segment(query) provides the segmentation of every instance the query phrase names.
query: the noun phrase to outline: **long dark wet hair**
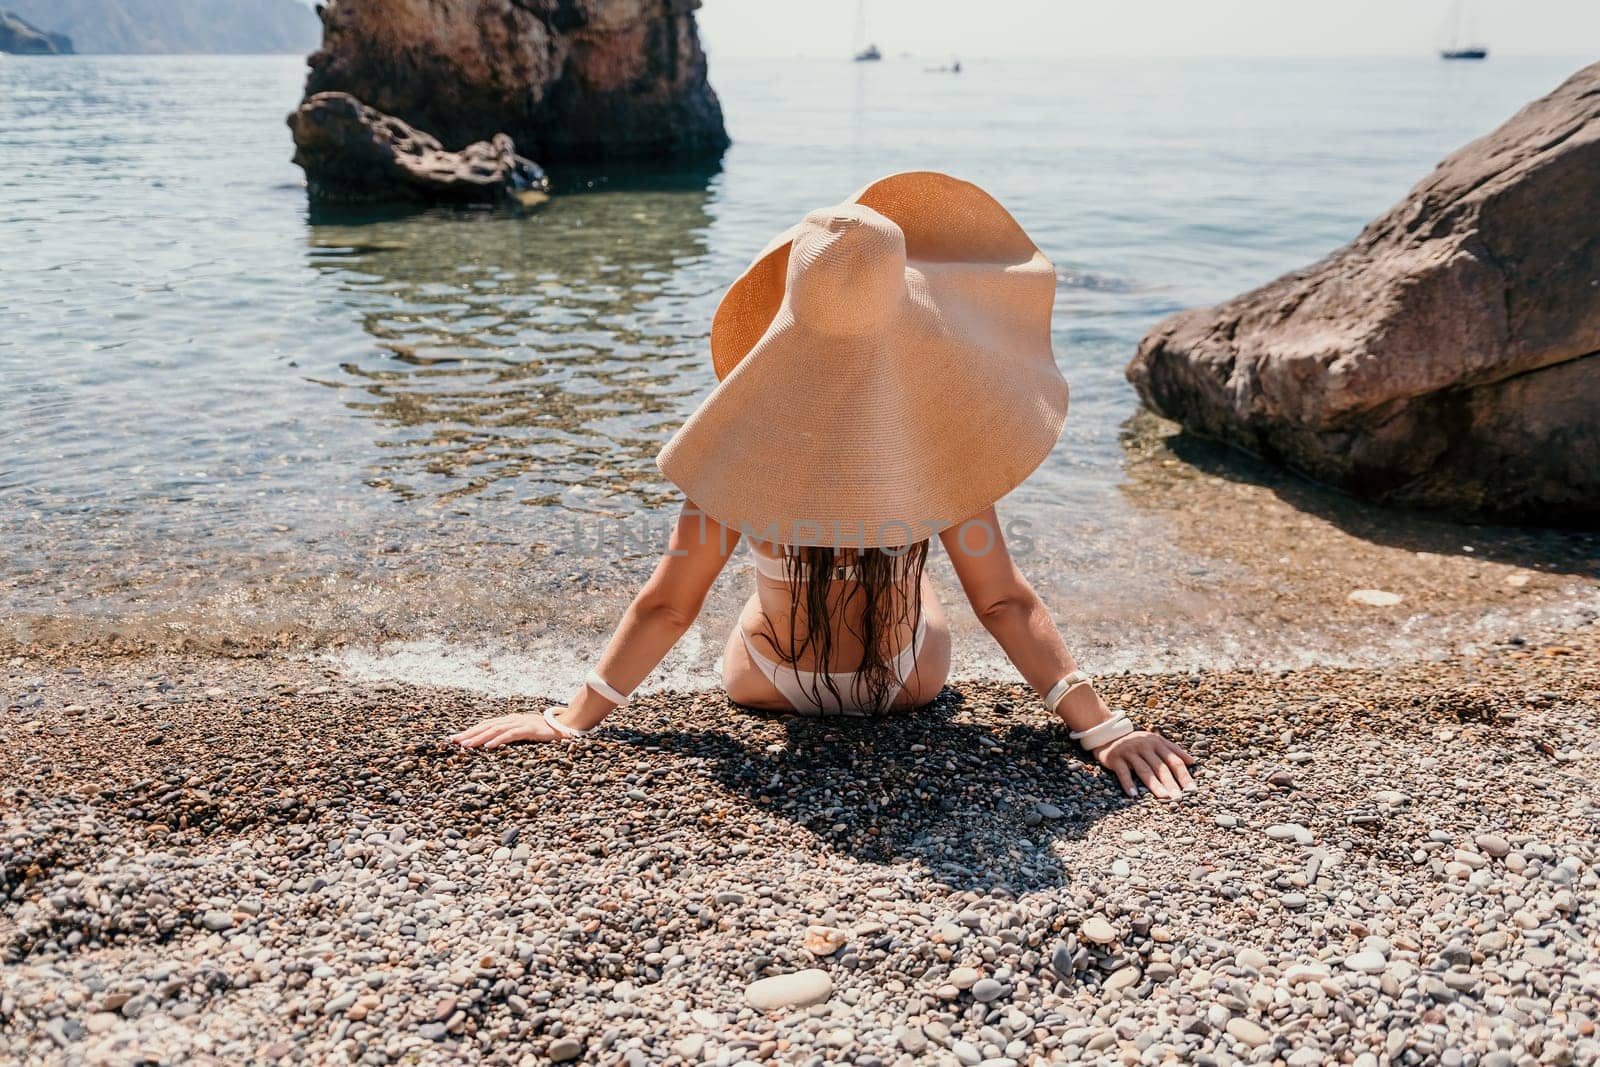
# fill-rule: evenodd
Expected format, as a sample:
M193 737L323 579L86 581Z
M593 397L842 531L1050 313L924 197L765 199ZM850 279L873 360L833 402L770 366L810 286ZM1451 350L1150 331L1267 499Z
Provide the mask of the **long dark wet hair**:
M827 546L793 546L783 562L790 595L790 630L793 637L788 655L782 652L770 619L767 628L768 641L783 663L797 669L800 658L809 653L814 657L811 697L820 705L822 687L844 706L881 710L891 691L901 683L892 663L899 651L888 648L897 626L904 621L915 631L921 620L921 582L930 542L924 540L908 546L885 549L844 549ZM829 673L834 671L833 609L830 604L835 567L849 566L852 580L838 585L843 591L838 610L849 620L859 603L859 621L845 624L863 648L863 659L857 668L857 690L850 694L841 694Z

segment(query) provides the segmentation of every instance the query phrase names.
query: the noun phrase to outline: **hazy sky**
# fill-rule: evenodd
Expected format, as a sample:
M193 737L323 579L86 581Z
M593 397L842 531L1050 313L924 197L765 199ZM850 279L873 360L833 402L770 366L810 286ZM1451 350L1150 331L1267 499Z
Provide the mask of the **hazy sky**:
M1426 54L1447 42L1455 0L1007 0L866 0L868 35L889 56L905 51L928 57L1030 55L1231 55L1248 56ZM840 56L851 52L856 34L858 0L704 0L700 15L703 40L712 56ZM1471 38L1491 45L1492 54L1579 55L1600 57L1600 0L1467 0L1466 9Z

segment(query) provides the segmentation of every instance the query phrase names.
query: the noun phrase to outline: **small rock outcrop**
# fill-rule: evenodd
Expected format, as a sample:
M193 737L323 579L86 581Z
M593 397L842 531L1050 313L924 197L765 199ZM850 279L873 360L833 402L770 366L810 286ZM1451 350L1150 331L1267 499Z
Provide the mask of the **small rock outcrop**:
M398 0L333 0L323 6L324 44L309 60L307 103L326 93L343 93L438 140L452 151L505 134L522 154L548 165L555 163L715 157L729 144L718 101L708 82L694 15L697 0ZM313 182L323 176L307 169Z
M1497 130L1450 155L1400 203L1324 260L1213 308L1184 311L1164 321L1143 339L1126 373L1147 405L1196 433L1224 440L1371 500L1468 518L1550 525L1600 526L1600 64L1594 64L1524 109Z
M371 200L493 203L510 200L525 204L542 198L548 186L544 173L535 163L516 154L511 139L502 133L455 151L445 150L438 140L400 120L365 105L348 94L328 92L312 96L289 119L297 148L294 161L305 169L312 194L320 199L342 202Z
M29 22L19 15L9 10L0 10L0 53L23 55L44 55L71 54L73 50L72 42L66 35L44 31Z

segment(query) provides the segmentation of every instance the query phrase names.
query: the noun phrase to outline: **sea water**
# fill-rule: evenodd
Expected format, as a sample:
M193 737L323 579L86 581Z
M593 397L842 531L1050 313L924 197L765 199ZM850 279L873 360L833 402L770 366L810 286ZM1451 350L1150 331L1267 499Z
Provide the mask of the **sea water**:
M66 642L119 636L214 643L353 644L362 670L414 668L482 686L538 691L577 670L653 560L677 497L652 464L655 451L713 384L705 337L719 294L776 231L890 171L937 168L982 184L1008 206L1058 268L1054 345L1073 390L1071 416L1055 453L1001 509L1028 527L1024 567L1098 669L1172 669L1231 663L1302 663L1436 651L1593 608L1595 542L1576 536L1465 527L1379 512L1182 437L1140 410L1122 373L1140 337L1168 312L1225 298L1317 258L1351 238L1457 146L1486 132L1581 65L1582 57L1447 64L1425 56L1358 60L967 60L960 76L928 73L919 61L711 60L734 145L718 165L675 171L558 173L559 194L541 210L326 211L309 206L284 118L298 101L304 67L298 57L0 57L0 632L25 639ZM669 682L706 679L748 580L742 563L724 578ZM961 622L964 669L998 670L998 651ZM1399 609L1346 608L1350 589L1402 585Z

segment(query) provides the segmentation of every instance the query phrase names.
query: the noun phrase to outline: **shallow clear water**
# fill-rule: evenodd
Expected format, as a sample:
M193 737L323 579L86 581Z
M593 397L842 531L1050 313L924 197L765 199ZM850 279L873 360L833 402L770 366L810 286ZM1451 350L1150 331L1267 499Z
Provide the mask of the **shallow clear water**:
M719 167L701 175L564 175L565 193L533 215L446 211L376 217L309 210L283 118L299 99L301 62L284 57L83 57L0 61L0 171L7 179L0 221L0 537L0 616L8 632L42 639L175 632L201 639L443 637L571 646L570 633L596 631L650 564L649 539L673 497L651 462L657 447L713 383L703 343L719 293L770 236L803 214L895 169L941 168L983 184L1005 202L1058 266L1057 356L1073 384L1073 410L1059 448L1008 506L1036 530L1029 569L1105 662L1126 666L1308 657L1388 642L1391 622L1341 615L1348 586L1408 577L1419 549L1445 561L1434 585L1421 581L1411 604L1441 626L1528 604L1559 611L1592 593L1593 541L1559 535L1477 530L1380 515L1201 448L1175 454L1121 376L1138 338L1166 312L1230 296L1328 252L1406 192L1440 158L1576 70L1581 59L1448 64L1417 60L972 62L960 77L926 74L918 62L712 61L735 144ZM1479 561L1549 571L1505 605L1462 588ZM743 586L724 580L713 610L726 612Z

